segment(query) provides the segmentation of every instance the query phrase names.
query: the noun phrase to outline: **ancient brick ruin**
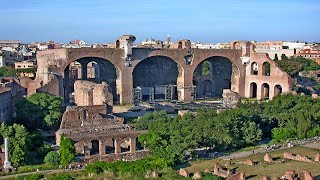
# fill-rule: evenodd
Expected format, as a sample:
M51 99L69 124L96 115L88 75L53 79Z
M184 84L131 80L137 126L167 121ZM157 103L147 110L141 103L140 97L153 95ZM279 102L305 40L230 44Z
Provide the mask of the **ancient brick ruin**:
M214 165L213 169L206 169L205 172L210 173L214 175L222 177L227 179L228 180L245 180L246 178L245 174L241 172L235 172L231 169L225 166L223 166L217 163L217 164Z
M256 164L257 163L249 159L243 162L243 164L247 165L252 166Z
M318 152L315 156L315 162L319 162L320 164L320 154Z
M160 44L156 47L132 47L135 37L131 35L125 35L118 39L112 47L106 48L57 49L37 52L37 63L38 67L36 80L29 84L28 93L29 95L38 91L58 95L63 97L66 104L70 103L71 97L75 90L74 80L89 80L98 83L106 82L109 86L110 92L112 93L114 102L122 104L133 104L135 99L136 91L140 89L139 93L142 101L152 98L159 101L171 100L175 100L183 102L188 102L192 101L196 98L216 97L221 98L224 89L228 89L242 97L262 99L271 99L276 95L280 93L290 92L291 80L289 75L282 70L264 53L258 53L254 51L254 45L247 41L236 41L231 43L230 49L191 49L191 44L189 40L184 40L178 41L169 47ZM208 62L209 74L203 74L203 62ZM93 66L94 71L90 71Z
M285 152L283 156L284 158L298 161L307 162L312 163L313 161L306 156L303 156L299 154L295 154L287 152Z
M246 177L244 173L240 172L238 172L236 173L224 166L222 166L218 164L216 164L213 169L213 171L207 169L203 172L207 173L211 173L211 174L225 178L228 180L246 180ZM193 173L188 172L186 169L180 169L178 173L182 176L185 177L190 177L193 179L201 179L202 177L202 176L201 172L197 171Z
M112 114L112 94L107 90L108 84L97 84L86 81L79 81L75 83L76 84L75 93L80 95L75 101L77 106L68 106L62 117L60 128L56 133L57 144L59 144L62 134L74 141L74 145L78 154L80 155L84 155L84 162L103 161L128 160L134 160L146 156L149 152L146 150L140 149L137 139L138 136L147 131L138 131L128 124L124 124L124 119L117 117Z
M264 157L264 161L269 163L273 162L273 160L271 156L267 153L266 153Z
M290 180L296 180L294 179L301 180L312 180L314 179L310 172L306 171L302 172L297 172L294 170L287 170L283 175L281 178L281 179Z

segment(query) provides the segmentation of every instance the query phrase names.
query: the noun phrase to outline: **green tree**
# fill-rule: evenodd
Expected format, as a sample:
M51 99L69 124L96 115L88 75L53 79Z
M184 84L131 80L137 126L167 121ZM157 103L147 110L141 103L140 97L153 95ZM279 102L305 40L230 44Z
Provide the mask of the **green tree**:
M301 57L296 57L298 58L294 58L294 60L303 64L304 66L303 71L313 71L320 70L320 65L315 61L310 59L306 59Z
M28 156L28 148L27 144L31 143L29 142L28 133L23 125L15 124L11 126L7 126L3 123L2 123L0 128L0 132L1 134L4 138L8 138L9 144L9 152L10 156L9 157L11 162L14 167L18 167L24 165L26 165Z
M27 128L32 130L40 128L43 129L48 129L58 125L60 121L62 115L61 110L62 98L59 96L53 96L48 94L42 93L37 93L25 98L21 99L16 105L17 111L17 122L26 126Z
M63 136L61 138L59 154L60 154L61 162L62 165L66 166L71 163L74 159L76 155L76 151L74 146L71 140Z
M30 146L29 149L33 151L37 150L39 148L43 145L44 137L38 132L31 132L29 135L30 142L31 142L33 143L28 146Z
M0 76L4 76L4 74L6 70L4 67L0 67Z
M288 57L284 54L281 55L281 60L288 60Z
M298 75L299 72L303 70L304 67L303 63L297 61L291 60L290 60L284 59L286 60L273 61L276 62L279 67L286 72L291 76L295 76Z
M261 141L262 137L262 130L257 126L255 122L250 121L246 121L242 127L243 139L246 144L251 145L257 142Z
M148 133L139 137L139 141L150 150L155 157L163 158L171 165L186 161L186 153L197 147L208 147L220 150L230 149L234 149L257 143L264 138L272 138L280 142L293 138L303 139L303 138L316 136L320 134L320 128L319 124L320 114L320 99L314 99L304 96L298 96L290 94L284 94L274 97L271 101L258 103L246 102L242 103L236 108L218 113L213 109L204 109L198 110L196 115L188 113L183 116L171 117L162 112L147 115L138 119L137 126L141 129L147 129Z
M279 59L278 60L278 55L276 53L275 56L274 61L278 61Z
M38 153L38 157L43 158L50 152L53 151L53 148L49 145L46 144L36 149L37 153Z
M53 165L59 165L61 161L60 156L60 154L56 151L52 151L50 152L46 155L44 159L44 163L50 164Z
M202 64L202 74L200 75L205 76L209 76L211 72L210 63L209 61L204 61Z

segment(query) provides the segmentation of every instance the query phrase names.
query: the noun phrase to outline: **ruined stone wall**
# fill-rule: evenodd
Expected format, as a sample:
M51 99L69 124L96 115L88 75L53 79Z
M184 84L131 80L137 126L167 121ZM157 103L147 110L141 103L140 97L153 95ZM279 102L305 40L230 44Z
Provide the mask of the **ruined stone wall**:
M276 95L275 88L276 85L280 85L282 88L282 93L286 93L291 91L291 85L290 81L291 79L289 75L278 67L276 63L271 60L267 55L268 54L260 53L252 53L251 56L249 64L246 65L245 86L245 97L249 98L251 92L250 87L251 83L256 83L257 85L257 99L262 99L262 85L265 83L269 85L269 98L271 99ZM266 62L270 63L270 75L268 76L263 75L263 64ZM257 63L258 65L258 73L257 75L253 75L251 70L252 66L251 67L252 63Z
M283 156L284 158L298 161L307 162L312 163L312 159L311 161L307 156L303 156L299 154L294 154L286 152L285 152Z
M81 107L73 106L68 106L64 114L63 115L60 127L62 129L76 128L80 127L89 126L95 123L103 123L103 118L101 114L106 114L106 106L100 105L102 106L85 106Z
M36 89L36 92L46 93L57 96L63 96L63 82L62 77L51 75L52 77L49 83L42 86L40 83L40 87Z
M64 68L63 66L65 61L68 57L68 49L53 49L51 50L41 51L37 51L36 58L37 56L37 70L36 79L37 79L43 82L43 84L47 84L51 80L50 76L49 76L52 72L62 76L63 75L58 72L63 72ZM63 69L62 71L60 70Z
M180 40L176 42L169 47L172 49L191 49L191 44L190 40Z
M90 48L68 49L57 49L45 51L41 51L37 53L38 65L38 71L36 79L32 85L32 89L40 88L40 84L47 85L51 80L50 73L64 78L64 70L73 62L83 58L100 58L110 62L115 66L117 75L115 95L119 96L120 104L131 104L133 99L132 95L133 83L134 78L132 74L136 66L142 61L146 60L150 57L164 56L170 58L178 64L178 70L179 74L177 78L178 92L180 101L188 102L193 100L193 91L189 88L193 86L193 74L197 66L205 60L211 57L223 57L229 59L233 64L233 74L231 78L231 90L243 97L248 97L250 93L250 83L256 81L259 87L264 83L269 83L270 87L270 94L273 94L273 87L277 84L281 85L284 93L290 91L290 86L288 81L289 76L281 70L272 62L271 63L271 77L251 76L249 73L250 68L242 63L241 57L250 53L252 48L250 43L246 42L242 42L233 45L241 49L234 48L230 49L189 49L187 41L182 41L187 43L180 49L176 48L170 49L158 49L136 48L132 48L132 53L129 59L122 59L125 53L124 49L118 48ZM259 63L270 60L265 54L251 53L251 62L255 61ZM55 91L54 89L48 88L47 91ZM34 90L29 92L35 92Z
M97 84L93 82L84 80L76 80L74 84L75 91L74 94L75 100L75 104L77 104L77 106L81 106L100 105L107 105L111 106L113 105L113 101L112 94L108 91L109 86L104 82L101 84Z

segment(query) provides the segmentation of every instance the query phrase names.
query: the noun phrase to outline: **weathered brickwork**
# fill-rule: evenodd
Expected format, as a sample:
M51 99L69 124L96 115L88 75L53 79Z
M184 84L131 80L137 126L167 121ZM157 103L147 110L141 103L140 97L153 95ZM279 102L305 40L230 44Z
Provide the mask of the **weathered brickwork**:
M307 162L312 163L313 161L306 156L303 156L299 154L296 154L285 152L283 156L284 158L298 161Z
M74 62L81 60L82 72L86 73L87 64L91 61L86 61L85 58L98 58L110 62L115 66L116 76L112 82L116 84L113 88L113 95L120 96L116 98L121 104L133 104L133 72L138 64L153 57L165 57L169 58L177 64L179 73L176 82L178 94L178 100L185 102L193 101L193 90L189 88L194 85L194 73L199 64L208 59L213 58L213 63L215 57L224 58L232 63L232 72L229 89L237 93L242 97L250 97L254 96L258 99L271 98L277 94L283 92L290 92L290 77L275 64L266 54L253 52L254 46L248 41L234 42L231 45L231 49L191 49L189 45L190 41L186 40L180 41L168 48L153 49L151 48L132 48L132 44L135 38L128 35L117 40L114 48L90 48L68 49L59 49L44 51L39 51L37 54L38 67L37 76L31 88L30 93L35 92L34 89L50 84L53 78L52 74L62 78L64 83L58 83L65 88L56 88L53 85L53 90L47 87L46 91L66 98L73 91L69 89L74 85L68 83L70 78L69 65ZM257 63L258 74L251 74L252 70L252 63ZM265 68L263 68L265 63L270 63L270 73L264 74ZM252 87L254 82L257 87ZM83 76L84 81L87 77ZM247 60L244 63L243 59Z
M81 106L68 106L62 117L60 128L56 133L56 140L57 144L60 144L61 136L63 135L73 140L77 153L84 155L84 162L104 161L132 160L141 158L148 155L148 151L140 148L137 138L140 134L146 133L146 131L138 131L128 124L124 124L124 119L117 117L112 114L112 94L105 88L109 87L105 84L97 84L87 81L77 81L76 83L75 94L84 94L86 95L75 101ZM100 99L94 99L98 94Z

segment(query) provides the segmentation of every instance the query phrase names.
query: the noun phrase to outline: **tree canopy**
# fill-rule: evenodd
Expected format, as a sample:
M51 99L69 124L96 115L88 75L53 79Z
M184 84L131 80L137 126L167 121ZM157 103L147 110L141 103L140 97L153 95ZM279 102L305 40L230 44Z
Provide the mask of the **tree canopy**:
M61 160L61 164L65 166L66 166L73 161L76 155L76 151L74 146L71 140L63 136L61 138L59 154L60 153Z
M170 164L180 163L185 161L185 155L188 150L203 146L210 147L223 148L221 149L236 147L241 147L245 145L249 145L261 140L262 133L257 124L249 118L241 115L241 111L225 111L219 114L217 114L215 110L200 110L196 116L189 114L184 115L183 117L179 116L175 118L168 116L163 112L156 112L151 115L147 115L138 119L137 127L141 129L148 129L148 135L143 135L138 139L142 142L150 149L153 155L161 158L165 158L168 162Z
M315 62L314 60L302 58L303 57L298 57L289 59L285 56L281 58L283 59L281 60L274 60L279 66L282 69L287 72L290 76L294 76L298 75L299 72L304 71L309 71L320 70L320 65Z
M53 165L59 165L61 161L60 154L56 151L51 151L45 156L44 160L44 164L45 163Z
M0 67L0 76L11 77L21 76L20 75L20 73L33 73L35 77L36 72L36 68L27 68L13 69L9 69L4 67Z
M137 121L136 127L139 129L146 129L149 133L139 137L139 141L145 145L151 151L154 156L166 159L170 165L186 161L186 152L199 147L211 147L219 150L232 149L236 149L250 145L254 145L264 139L268 139L272 138L278 141L282 142L290 138L301 139L320 135L320 100L309 97L289 94L275 96L272 101L259 103L245 102L241 104L237 108L216 113L216 110L199 110L195 116L188 113L183 116L172 117L167 115L163 112L157 112L140 117Z
M9 158L13 166L16 167L24 165L26 165L28 158L28 144L30 143L28 137L29 135L27 131L23 125L15 124L11 126L7 126L3 123L2 123L0 128L0 132L3 138L8 138L9 148Z
M210 62L208 61L204 61L202 64L202 74L200 75L205 76L209 76L211 73Z
M43 93L37 93L25 98L19 100L16 105L17 111L17 123L23 124L25 126L29 129L32 130L40 128L41 129L47 129L51 128L55 125L58 125L60 121L62 115L61 110L62 98L59 96L55 96Z

